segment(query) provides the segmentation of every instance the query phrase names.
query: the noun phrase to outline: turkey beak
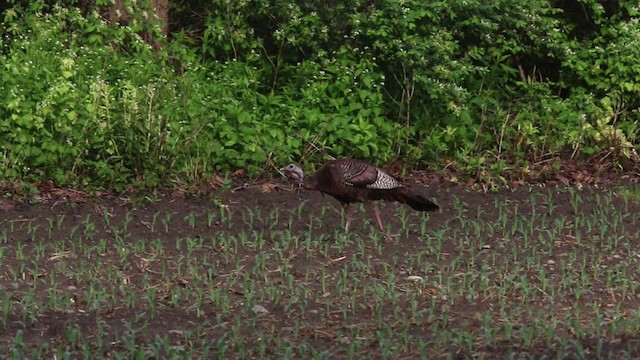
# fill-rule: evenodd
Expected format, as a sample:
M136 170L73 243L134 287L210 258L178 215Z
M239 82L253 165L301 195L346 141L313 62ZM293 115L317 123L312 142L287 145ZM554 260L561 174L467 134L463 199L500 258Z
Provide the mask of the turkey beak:
M298 182L300 182L300 179L297 173L288 171L284 168L281 168L280 170L286 177L294 180Z
M279 170L282 175L288 178L289 176L290 178L290 173L287 171L286 171L285 167L281 168Z

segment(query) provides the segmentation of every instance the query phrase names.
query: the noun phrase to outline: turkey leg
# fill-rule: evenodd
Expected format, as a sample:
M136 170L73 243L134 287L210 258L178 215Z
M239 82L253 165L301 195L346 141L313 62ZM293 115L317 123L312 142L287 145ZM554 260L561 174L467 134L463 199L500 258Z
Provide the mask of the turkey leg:
M351 220L351 215L352 209L349 203L344 203L342 204L345 214L345 232L348 232Z
M374 201L373 206L374 204L374 210L375 216L377 220L379 226L382 231L384 231L384 227L382 223L381 217L376 203Z

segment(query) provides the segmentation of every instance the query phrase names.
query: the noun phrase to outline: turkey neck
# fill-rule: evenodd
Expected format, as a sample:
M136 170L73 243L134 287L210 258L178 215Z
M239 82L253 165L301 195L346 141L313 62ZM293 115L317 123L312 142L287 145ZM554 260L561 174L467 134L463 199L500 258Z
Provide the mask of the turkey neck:
M318 180L315 175L313 176L305 177L303 181L302 182L302 186L304 189L311 190L318 190Z

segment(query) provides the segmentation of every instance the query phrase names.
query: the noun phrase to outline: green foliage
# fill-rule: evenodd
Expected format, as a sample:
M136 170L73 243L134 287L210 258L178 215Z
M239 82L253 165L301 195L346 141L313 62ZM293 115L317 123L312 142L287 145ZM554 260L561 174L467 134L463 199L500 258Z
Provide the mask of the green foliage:
M383 101L382 86L384 77L375 71L375 64L366 58L354 59L348 48L341 48L330 58L326 59L320 63L309 60L302 63L291 77L292 81L282 87L282 92L289 104L297 104L292 119L299 119L289 125L292 132L300 134L304 143L313 142L315 146L322 148L335 155L346 155L364 158L370 158L375 154L386 158L392 154L393 134L397 127L383 117Z
M624 12L608 16L602 5L593 1L585 1L586 5L592 10L593 22L598 26L588 39L569 41L566 46L563 65L574 79L568 79L578 83L571 90L577 94L589 92L594 93L601 102L601 107L611 114L611 121L615 122L620 117L630 116L632 121L637 121L640 104L640 66L637 61L640 54L640 23L637 16L640 15L640 6L634 2L635 6L631 6L629 2L621 2L630 17L626 18L622 16Z
M228 2L218 0L206 3L176 2L171 23L175 31L165 40L160 34L158 21L146 21L149 3L139 4L126 26L107 22L96 8L83 3L81 10L73 0L51 8L44 2L13 1L2 8L0 57L0 144L3 150L0 173L4 180L53 180L57 183L121 187L134 181L151 186L176 181L194 181L220 172L228 173L244 167L252 177L271 171L272 166L291 161L322 161L328 156L351 156L379 162L399 157L409 164L454 164L458 170L473 175L489 172L501 174L530 162L561 155L582 159L606 152L611 160L635 163L640 85L638 5L626 0L615 6L591 0L555 4L543 1L451 1L445 2L352 0L334 3L289 0ZM160 40L160 46L147 44L145 34Z
M166 119L158 110L158 104L171 95L166 67L158 66L157 55L134 33L124 28L112 28L96 15L85 17L77 9L56 8L50 13L22 13L23 26L7 30L13 35L2 40L3 53L0 62L6 71L2 73L3 98L0 104L0 112L5 120L0 128L3 149L11 149L4 158L4 177L34 180L48 178L60 183L77 182L86 175L91 176L85 180L109 184L128 181L135 175L157 177L169 164L162 149L168 137ZM99 39L106 39L109 46L102 46ZM123 56L124 51L133 52L135 56Z

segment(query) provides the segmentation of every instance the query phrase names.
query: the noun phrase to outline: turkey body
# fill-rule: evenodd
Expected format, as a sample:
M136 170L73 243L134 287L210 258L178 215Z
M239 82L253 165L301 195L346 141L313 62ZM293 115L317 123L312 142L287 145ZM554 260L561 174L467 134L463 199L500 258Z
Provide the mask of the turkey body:
M365 162L354 159L341 159L328 162L318 169L313 176L305 178L304 174L300 168L292 164L283 169L289 173L301 183L302 187L308 190L316 190L333 197L339 201L345 209L346 215L346 229L348 230L351 218L351 211L350 204L357 202L362 202L382 200L399 202L408 205L417 211L433 211L439 208L436 204L404 185L399 181L379 168ZM374 210L379 227L384 230L378 209L374 202Z

